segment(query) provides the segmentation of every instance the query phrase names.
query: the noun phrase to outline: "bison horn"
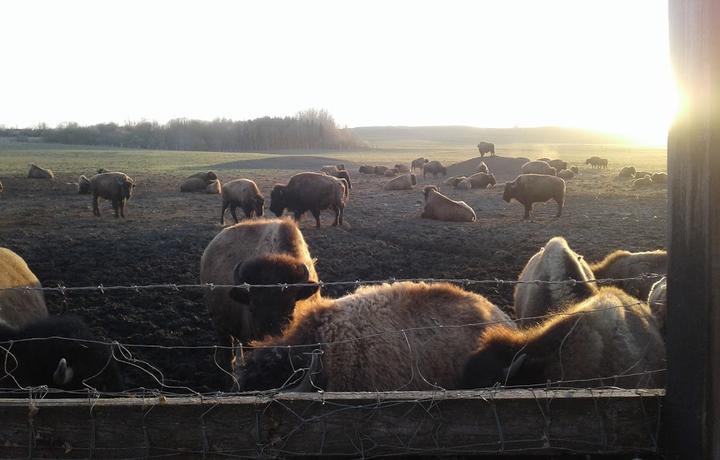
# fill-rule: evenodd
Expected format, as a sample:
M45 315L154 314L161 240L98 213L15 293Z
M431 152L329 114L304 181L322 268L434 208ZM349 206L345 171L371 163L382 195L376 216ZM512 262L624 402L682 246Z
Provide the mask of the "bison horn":
M65 358L61 358L53 374L53 382L57 385L66 385L72 380L73 376L73 369L67 365L67 362Z

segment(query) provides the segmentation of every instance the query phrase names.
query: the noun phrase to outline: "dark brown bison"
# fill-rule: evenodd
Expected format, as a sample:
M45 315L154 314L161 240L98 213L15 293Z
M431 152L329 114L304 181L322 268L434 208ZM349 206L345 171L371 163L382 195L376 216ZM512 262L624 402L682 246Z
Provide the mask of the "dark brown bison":
M99 204L99 198L103 198L111 201L115 217L125 217L124 211L127 202L131 197L135 184L133 180L125 174L120 172L110 172L93 176L90 180L90 189L93 196L93 215L100 217Z
M316 226L320 228L320 210L331 209L335 212L335 218L333 226L342 225L345 204L348 196L348 185L345 180L318 173L305 172L293 175L287 185L276 185L271 192L271 201L269 209L279 217L283 214L285 208L294 213L294 217L298 222L305 211L311 211L316 221Z
M446 167L442 165L439 161L435 160L424 164L423 169L423 179L428 175L426 174L431 174L435 179L440 173L444 178L447 174L447 170Z
M477 147L479 152L482 158L486 153L490 153L490 156L495 156L495 147L493 143L485 142L484 141L479 143L478 142Z
M558 205L557 217L561 217L565 196L565 181L561 178L554 176L535 174L520 174L514 181L506 183L503 198L508 203L514 198L524 206L525 210L524 218L529 218L532 210L533 204L537 202L545 202L551 199L555 200Z

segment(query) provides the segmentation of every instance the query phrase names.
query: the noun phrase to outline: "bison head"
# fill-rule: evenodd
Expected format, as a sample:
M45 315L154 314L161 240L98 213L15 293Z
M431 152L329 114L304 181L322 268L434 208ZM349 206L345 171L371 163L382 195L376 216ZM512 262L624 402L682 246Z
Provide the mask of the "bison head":
M503 195L503 200L509 203L516 195L515 194L517 187L517 183L518 182L514 181L513 182L509 182L505 184L505 187Z
M132 196L132 192L135 186L134 182L130 178L124 177L126 178L117 178L117 182L120 188L120 192L121 198L128 199Z
M468 360L465 366L462 387L467 388L488 388L497 384L506 385L517 385L537 383L533 380L543 381L543 374L541 366L532 366L527 354L518 351L523 346L518 344L513 340L491 340L504 338L503 333L510 334L517 331L503 331L504 327L486 332L485 337L492 336L490 340L484 341L484 346Z
M432 191L438 192L439 191L437 186L433 185L428 185L424 187L423 191L425 200L427 200L430 193Z
M208 171L206 174L206 180L207 182L211 182L215 180L218 180L218 176L212 171Z
M308 267L296 258L285 254L272 254L254 258L237 264L234 270L234 280L236 285L248 284L255 285L304 284L300 286L291 286L251 287L247 289L240 287L235 287L230 290L230 297L241 304L248 305L252 321L255 336L273 335L278 334L291 319L297 301L307 299L319 291L318 283L310 280L310 273Z
M277 217L281 217L284 211L287 206L286 197L286 193L287 187L282 185L276 185L271 192L271 202L269 208Z
M257 217L262 217L264 213L264 198L260 195L256 196L255 201L254 210Z
M287 392L307 392L314 391L324 386L322 380L322 364L321 359L322 351L314 346L278 347L272 346L268 347L258 348L249 355L244 366L235 369L235 374L241 391L262 391L277 389Z

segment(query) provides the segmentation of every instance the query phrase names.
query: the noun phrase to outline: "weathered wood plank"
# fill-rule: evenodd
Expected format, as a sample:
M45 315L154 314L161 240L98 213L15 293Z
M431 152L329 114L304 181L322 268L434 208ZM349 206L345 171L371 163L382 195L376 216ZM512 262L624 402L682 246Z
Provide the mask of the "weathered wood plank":
M667 451L671 458L720 458L720 314L720 158L720 3L715 0L670 0L670 38L673 64L683 102L677 120L670 132L668 145L670 229L669 242L668 310L666 323L668 359L666 414L665 420Z
M30 408L28 400L1 400L0 407L4 422L0 425L0 458L17 458L138 458L160 456L171 458L238 456L244 457L330 454L335 455L364 456L411 454L554 453L567 451L597 453L656 451L663 390L581 390L571 391L513 390L507 391L287 394L270 397L244 397L98 400L91 404L86 400L37 400Z

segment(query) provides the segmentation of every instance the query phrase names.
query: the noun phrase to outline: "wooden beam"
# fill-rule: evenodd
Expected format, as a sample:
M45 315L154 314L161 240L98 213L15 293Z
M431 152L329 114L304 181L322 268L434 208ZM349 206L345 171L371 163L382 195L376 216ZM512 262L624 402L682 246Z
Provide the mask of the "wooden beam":
M193 458L230 456L255 457L328 454L347 456L369 456L411 454L555 453L570 452L595 453L639 453L656 452L663 390L500 390L480 391L365 393L287 393L271 397L257 396L206 398L137 398L89 400L38 400L16 399L0 400L0 458L146 458L156 456L171 458Z
M720 97L720 2L713 0L669 0L670 40L673 64L682 99L681 111L670 132L668 145L670 229L669 240L668 312L666 321L668 361L666 413L664 426L667 452L673 458L720 458L720 205Z

